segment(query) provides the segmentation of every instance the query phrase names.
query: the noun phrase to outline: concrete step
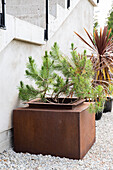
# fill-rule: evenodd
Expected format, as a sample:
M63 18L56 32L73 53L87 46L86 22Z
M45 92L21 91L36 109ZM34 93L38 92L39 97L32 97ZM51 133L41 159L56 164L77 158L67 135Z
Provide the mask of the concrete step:
M49 3L49 14L54 15L52 16L57 17L57 0L50 0Z
M67 0L57 0L57 2L61 7L66 8L67 8Z
M25 21L29 22L33 24L41 27L45 29L46 25L46 0L19 0L21 1L15 0L8 0L6 6L7 14L13 15L14 16ZM62 11L63 11L62 8L65 10L65 14L67 10L67 14L69 13L67 9L67 0L49 0L49 14L52 15L57 18L61 20L62 18L62 23L65 19L65 16L63 19ZM75 4L77 0L70 0L73 1ZM58 17L60 14L62 17ZM52 20L50 23L53 22ZM63 13L64 15L64 12Z
M16 0L8 0L7 3L6 8L7 14L13 15L14 16L25 21L27 21L35 25L37 25L43 28L45 28L45 18L46 8L46 4L45 0L18 0L20 1Z
M46 0L18 0L8 0L7 3L6 8L7 6L7 13L13 15L22 20L26 21L43 28L45 29L46 27ZM67 0L50 0L48 1L49 5L49 37L50 39L59 28L72 11L79 2L81 0L70 0L70 7L71 8L67 9ZM94 0L88 0L92 3L94 3Z
M81 0L71 0L70 4L71 4L70 8L68 10L67 7L67 0L65 1L66 0L62 0L62 3L58 0L57 9L57 18L53 19L54 20L50 19L52 20L49 19L49 38L51 38L54 34L60 27L65 20L76 6L79 2ZM61 5L63 3L65 5ZM60 4L59 6L59 2Z
M44 37L44 29L42 28L32 24L25 21L23 21L15 17L10 15L6 15L6 30L0 29L0 39L1 37L0 46L0 52L14 39L21 40L19 41L23 40L21 41L29 42L35 44L43 45L45 44Z

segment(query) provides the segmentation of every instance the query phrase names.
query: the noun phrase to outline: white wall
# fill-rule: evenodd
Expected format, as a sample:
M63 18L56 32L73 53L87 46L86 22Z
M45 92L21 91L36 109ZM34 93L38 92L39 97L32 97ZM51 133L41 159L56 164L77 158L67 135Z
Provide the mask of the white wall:
M81 46L81 42L76 36L73 31L77 31L77 32L85 37L85 32L83 31L83 27L85 27L88 31L92 32L93 30L93 8L94 8L91 3L87 0L81 0L79 4L76 7L71 13L66 20L59 29L54 35L45 45L41 46L32 43L32 44L25 42L14 40L10 42L2 52L0 52L0 105L0 136L4 132L5 134L7 130L12 128L12 112L14 108L18 107L20 103L18 97L18 90L17 88L19 84L20 80L24 80L25 78L24 74L25 74L26 63L28 60L28 56L31 56L36 59L36 60L39 66L41 62L41 56L44 54L45 50L50 50L52 45L55 43L53 42L58 42L59 45L62 52L66 54L66 55L69 54L70 48L71 43L74 42L76 47L81 47L77 50L82 53ZM38 34L37 31L36 34Z
M74 43L77 48L77 51L81 53L81 51L82 53L84 48L88 50L87 46L75 35L74 31L75 31L81 35L88 41L90 41L89 40L84 30L85 27L91 34L93 31L93 22L94 6L87 0L80 0L80 1L73 11L71 13L64 23L62 25L60 28L49 41L47 45L48 49L53 45L56 40L60 46L62 52L66 54L70 51L70 46L72 42Z

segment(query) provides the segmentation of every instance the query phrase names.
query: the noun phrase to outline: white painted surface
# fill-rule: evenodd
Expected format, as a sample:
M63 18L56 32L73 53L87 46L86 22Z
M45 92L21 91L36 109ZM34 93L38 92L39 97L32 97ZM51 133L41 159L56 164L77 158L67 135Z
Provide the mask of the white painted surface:
M0 51L4 49L13 39L16 39L32 43L38 44L38 45L46 43L44 41L44 29L40 27L34 25L30 23L26 22L14 17L15 16L7 15L6 16L6 30L4 30L0 29Z
M57 0L57 3L64 8L67 8L67 0Z
M71 5L69 9L66 8L68 7L64 8L60 5L58 3L57 6L57 18L49 20L49 31L50 29L49 33L49 37L51 38L54 34L54 32L56 32L60 27L65 20L76 6L79 2L81 0L73 0L69 3L71 3ZM65 4L66 5L67 5L66 1Z
M93 6L97 6L97 0L89 0L89 3L90 1Z
M55 41L59 44L61 51L67 55L70 53L70 46L72 42L76 44L74 45L80 48L76 49L80 52L82 52L81 47L84 46L74 33L75 31L82 35L82 36L86 38L85 32L82 30L84 26L88 31L93 32L93 12L94 6L87 0L81 0L76 6L69 14L65 19L65 20L55 32L48 42L44 45L40 46L38 44L44 44L42 37L43 33L43 29L26 22L22 21L11 16L7 15L9 24L6 31L4 30L0 30L0 38L2 38L2 42L0 42L0 46L2 50L0 53L0 97L0 133L4 132L12 128L12 113L13 109L19 106L20 102L18 98L18 88L20 80L26 81L25 76L26 62L28 61L28 57L31 56L36 60L38 65L40 66L42 61L40 56L44 55L45 50L50 50ZM5 44L3 48L2 43ZM39 42L40 39L40 43Z
M12 139L13 135L12 137L12 131L10 130L6 130L8 131L5 131L1 133L0 134L0 152L2 152L6 149L10 149L8 148L12 147Z
M49 2L49 13L55 17L57 17L57 1L53 0L47 2Z
M80 1L76 6L74 10L70 13L66 20L60 27L49 41L49 44L50 46L53 45L53 44L56 40L60 46L62 51L67 54L68 51L70 51L69 49L72 42L74 42L76 47L78 47L77 49L81 54L81 49L85 49L84 48L88 51L88 50L87 46L83 43L82 42L74 33L74 31L75 31L81 35L86 39L89 40L84 30L85 27L91 34L93 31L93 20L94 8L90 2L85 0L80 0ZM82 51L83 53L83 50Z
M98 5L95 9L95 18L97 19L99 26L100 27L104 28L105 25L107 25L106 21L107 23L107 17L109 16L109 12L112 8L113 2L113 0L106 0L102 1L104 0L99 0L99 4Z

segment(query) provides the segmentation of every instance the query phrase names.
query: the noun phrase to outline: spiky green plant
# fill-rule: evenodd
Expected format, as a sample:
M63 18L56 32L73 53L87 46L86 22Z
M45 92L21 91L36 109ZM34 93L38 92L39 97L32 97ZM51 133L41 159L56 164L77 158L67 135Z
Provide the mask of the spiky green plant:
M89 34L87 30L85 29L84 29L88 37L89 38L92 45L91 45L83 38L76 32L75 33L84 43L88 45L93 52L93 53L90 59L91 59L93 66L94 72L95 70L95 75L93 81L93 85L95 86L99 84L103 85L104 88L107 94L109 93L108 87L109 89L109 84L113 84L112 80L113 66L113 39L112 41L113 36L111 37L110 38L111 28L108 32L108 29L106 25L103 30L103 32L101 27L100 29L100 34L95 28L94 34L93 36Z

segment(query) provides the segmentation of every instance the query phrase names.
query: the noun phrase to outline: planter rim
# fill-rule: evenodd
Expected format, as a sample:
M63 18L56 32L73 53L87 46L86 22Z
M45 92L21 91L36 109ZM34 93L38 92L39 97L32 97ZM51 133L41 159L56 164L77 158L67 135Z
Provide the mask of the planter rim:
M28 104L30 108L37 108L35 107L39 108L43 108L48 109L46 108L50 109L48 108L53 109L64 109L62 110L67 109L73 109L79 105L84 103L85 101L85 99L81 99L76 101L77 98L68 98L68 100L72 99L73 101L73 103L66 103L68 102L64 103L56 103L52 102L48 103L50 102L46 103L38 101L41 99L30 100L32 101L27 102L27 104ZM62 100L64 98L58 98Z
M75 113L76 110L77 115L80 111L80 113L84 111L85 110L87 110L90 104L90 102L83 102L82 105L78 105L78 106L77 110L76 107L69 108L67 109L68 108L63 109L57 108L56 109L52 108L48 108L44 107L46 108L42 107L44 108L40 107L42 108L35 107L37 108L33 107L26 106L24 107L19 107L13 110L18 110L16 111L20 110L24 110L26 113L29 109L31 111L35 110L33 111L37 110L41 112L42 112L46 109L47 114L48 112L51 113L49 112L53 113L54 110L55 113L60 112L65 113L67 110L67 113ZM81 110L81 106L83 106L83 107Z
M36 104L45 105L59 105L68 106L66 105L71 106L76 106L86 101L85 99L81 99L74 102L72 103L56 103L52 102L48 103L40 102L39 99L36 99L32 100L28 102L25 103L27 104L31 104L38 105ZM75 99L76 100L76 98L72 98Z

